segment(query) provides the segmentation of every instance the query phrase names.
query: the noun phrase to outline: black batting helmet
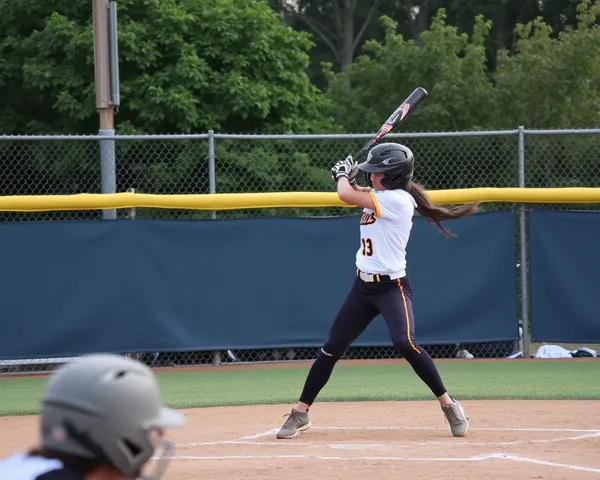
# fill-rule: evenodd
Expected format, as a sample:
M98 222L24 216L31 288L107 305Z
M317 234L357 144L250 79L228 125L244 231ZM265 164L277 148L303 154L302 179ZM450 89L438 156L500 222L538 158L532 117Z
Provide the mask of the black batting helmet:
M357 167L365 173L369 182L369 173L383 173L384 177L381 183L388 189L395 189L402 188L413 177L414 163L414 156L411 150L406 146L396 143L383 143L372 148L369 152L366 161Z

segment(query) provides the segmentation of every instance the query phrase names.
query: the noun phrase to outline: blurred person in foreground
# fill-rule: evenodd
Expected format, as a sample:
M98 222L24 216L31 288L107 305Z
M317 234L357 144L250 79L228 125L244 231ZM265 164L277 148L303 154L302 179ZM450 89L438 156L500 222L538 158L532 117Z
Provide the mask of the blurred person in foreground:
M0 462L0 480L160 480L164 475L175 445L165 438L165 428L183 426L186 418L180 413L163 405L155 375L149 367L136 360L113 354L90 354L78 358L57 369L49 379L42 397L39 445L27 452L16 453Z

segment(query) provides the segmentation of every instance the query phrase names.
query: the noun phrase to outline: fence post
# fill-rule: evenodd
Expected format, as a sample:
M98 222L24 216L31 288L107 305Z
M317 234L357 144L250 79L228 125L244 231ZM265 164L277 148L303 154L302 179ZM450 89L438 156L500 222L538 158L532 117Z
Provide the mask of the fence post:
M215 162L215 143L214 130L208 130L208 156L209 178L209 194L213 194L216 193L216 185ZM213 365L217 366L222 364L221 352L219 351L212 352L213 357ZM210 211L210 219L216 219L216 211Z
M137 208L134 207L130 208L127 217L131 219L135 219L136 215L136 209ZM135 193L135 188L132 187L127 190L128 193Z
M209 177L209 193L212 194L216 193L216 184L215 161L215 139L213 130L208 130L208 155ZM216 219L216 211L210 211L210 219Z
M519 211L520 262L521 276L521 314L523 334L523 357L528 359L530 352L529 324L528 309L528 278L526 224L526 208L524 204L521 204ZM524 163L525 159L524 132L524 127L520 125L518 136L518 165L519 187L525 189L525 168Z
M101 136L112 136L115 134L115 130L100 129L99 134L100 138L99 142L100 156L101 178L101 192L104 194L116 193L116 171L115 148L115 142L111 139L102 139ZM103 219L116 219L116 209L106 209L102 211Z
M111 81L113 85L117 79L116 74L111 68L111 59L114 65L118 65L117 58L110 54L118 54L115 48L111 53L111 33L112 37L113 47L116 40L116 24L110 24L116 20L114 5L112 9L113 15L109 17L109 0L93 0L93 22L94 64L96 99L96 105L99 116L99 140L101 179L101 193L106 194L116 193L115 152L114 140L103 139L102 136L114 136L114 116L112 99L118 99L118 92L112 92L117 96L111 97ZM116 209L102 210L103 219L116 219Z

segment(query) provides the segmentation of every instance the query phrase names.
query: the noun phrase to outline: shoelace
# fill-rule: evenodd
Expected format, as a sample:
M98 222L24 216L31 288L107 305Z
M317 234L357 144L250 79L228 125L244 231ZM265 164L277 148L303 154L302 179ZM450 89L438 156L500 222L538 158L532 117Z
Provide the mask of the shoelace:
M455 424L460 424L462 420L459 419L457 414L454 408L450 407L450 408L445 409L446 417L450 423Z
M297 414L290 414L292 413L283 415L283 417L289 417L284 424L284 427L292 426L293 425L294 427L298 427L301 425L302 421Z

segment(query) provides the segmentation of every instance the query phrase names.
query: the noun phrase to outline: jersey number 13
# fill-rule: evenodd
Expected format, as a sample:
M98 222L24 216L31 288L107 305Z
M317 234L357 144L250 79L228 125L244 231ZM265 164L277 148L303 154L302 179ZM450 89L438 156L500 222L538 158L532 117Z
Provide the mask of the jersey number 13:
M361 239L362 245L362 252L363 256L372 256L373 254L373 247L372 240L369 238L363 238Z

